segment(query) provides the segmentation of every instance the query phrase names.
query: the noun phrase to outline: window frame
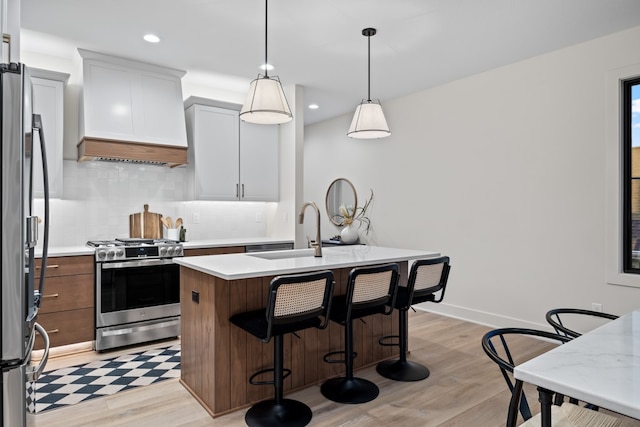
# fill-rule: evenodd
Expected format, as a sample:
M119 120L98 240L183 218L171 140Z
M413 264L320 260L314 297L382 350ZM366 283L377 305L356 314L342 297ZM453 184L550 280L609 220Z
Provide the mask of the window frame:
M633 217L632 212L632 183L634 179L640 180L640 177L633 178L632 173L632 116L632 88L640 85L640 75L633 78L627 79L620 81L621 87L621 140L623 152L623 166L622 170L623 176L623 201L623 213L622 250L623 260L622 269L624 273L635 274L640 274L640 267L632 267L632 261L633 249L631 248L632 240Z
M622 82L640 78L640 63L608 70L605 74L606 87L605 92L605 236L604 254L605 258L605 280L607 284L640 288L640 274L626 273L623 268L623 216L624 208L623 204L624 196L623 170L624 164L624 147L622 139Z

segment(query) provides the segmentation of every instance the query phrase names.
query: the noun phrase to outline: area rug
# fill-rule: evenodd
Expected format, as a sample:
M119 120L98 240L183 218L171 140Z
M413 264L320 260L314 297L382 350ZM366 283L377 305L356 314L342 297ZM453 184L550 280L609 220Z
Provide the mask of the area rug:
M38 413L108 395L112 395L118 392L155 383L172 378L180 378L180 345L169 347L149 350L142 352L118 356L77 366L69 367L43 373L35 384L27 384L28 410L33 413Z

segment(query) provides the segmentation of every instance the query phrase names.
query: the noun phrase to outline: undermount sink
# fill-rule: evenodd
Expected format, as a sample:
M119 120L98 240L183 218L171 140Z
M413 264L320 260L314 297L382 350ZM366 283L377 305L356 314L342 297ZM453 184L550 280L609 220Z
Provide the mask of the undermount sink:
M275 260L295 258L306 257L314 257L315 249L300 249L296 250L292 250L278 251L255 253L250 253L246 255L258 258L269 260Z

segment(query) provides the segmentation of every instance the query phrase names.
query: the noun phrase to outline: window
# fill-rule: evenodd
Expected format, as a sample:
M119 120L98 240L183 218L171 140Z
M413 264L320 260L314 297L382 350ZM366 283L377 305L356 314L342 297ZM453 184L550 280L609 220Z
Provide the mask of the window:
M622 121L621 134L624 152L623 163L623 236L622 242L623 246L623 271L627 273L640 274L640 78L635 78L630 80L622 81L622 103L621 107Z

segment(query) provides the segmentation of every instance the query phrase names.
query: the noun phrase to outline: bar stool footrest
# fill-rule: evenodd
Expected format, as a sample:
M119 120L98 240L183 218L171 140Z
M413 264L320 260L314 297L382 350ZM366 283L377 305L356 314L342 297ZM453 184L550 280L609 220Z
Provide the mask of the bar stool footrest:
M343 350L339 351L335 351L327 353L323 356L323 360L327 363L345 363L347 359L333 359L329 358L331 357L339 354L344 355L347 353ZM357 352L353 352L352 354L352 358L358 357L357 356Z
M321 388L321 392L326 398L339 403L345 403L354 404L365 403L374 400L379 394L379 388L373 382L360 378L353 378L349 379L345 377L340 377L331 379L322 384Z
M273 399L258 402L248 410L245 416L245 420L248 426L253 427L271 427L275 426L290 427L304 427L311 421L312 415L311 409L305 403L290 399L282 399L279 404Z
M381 362L376 366L376 371L382 376L393 380L406 382L423 380L429 377L430 373L429 369L423 365L415 362L398 360L389 360Z
M255 381L255 378L266 373L273 372L275 377L275 369L270 368L268 369L260 370L252 375L249 379L249 383L253 385L271 385L275 384L275 379L273 380L259 381ZM283 368L283 374L282 378L284 379L288 377L291 373L291 369Z
M395 346L399 347L400 345L400 336L398 335L388 335L380 337L378 341L380 345L385 346ZM397 338L398 342L389 342L389 341Z

